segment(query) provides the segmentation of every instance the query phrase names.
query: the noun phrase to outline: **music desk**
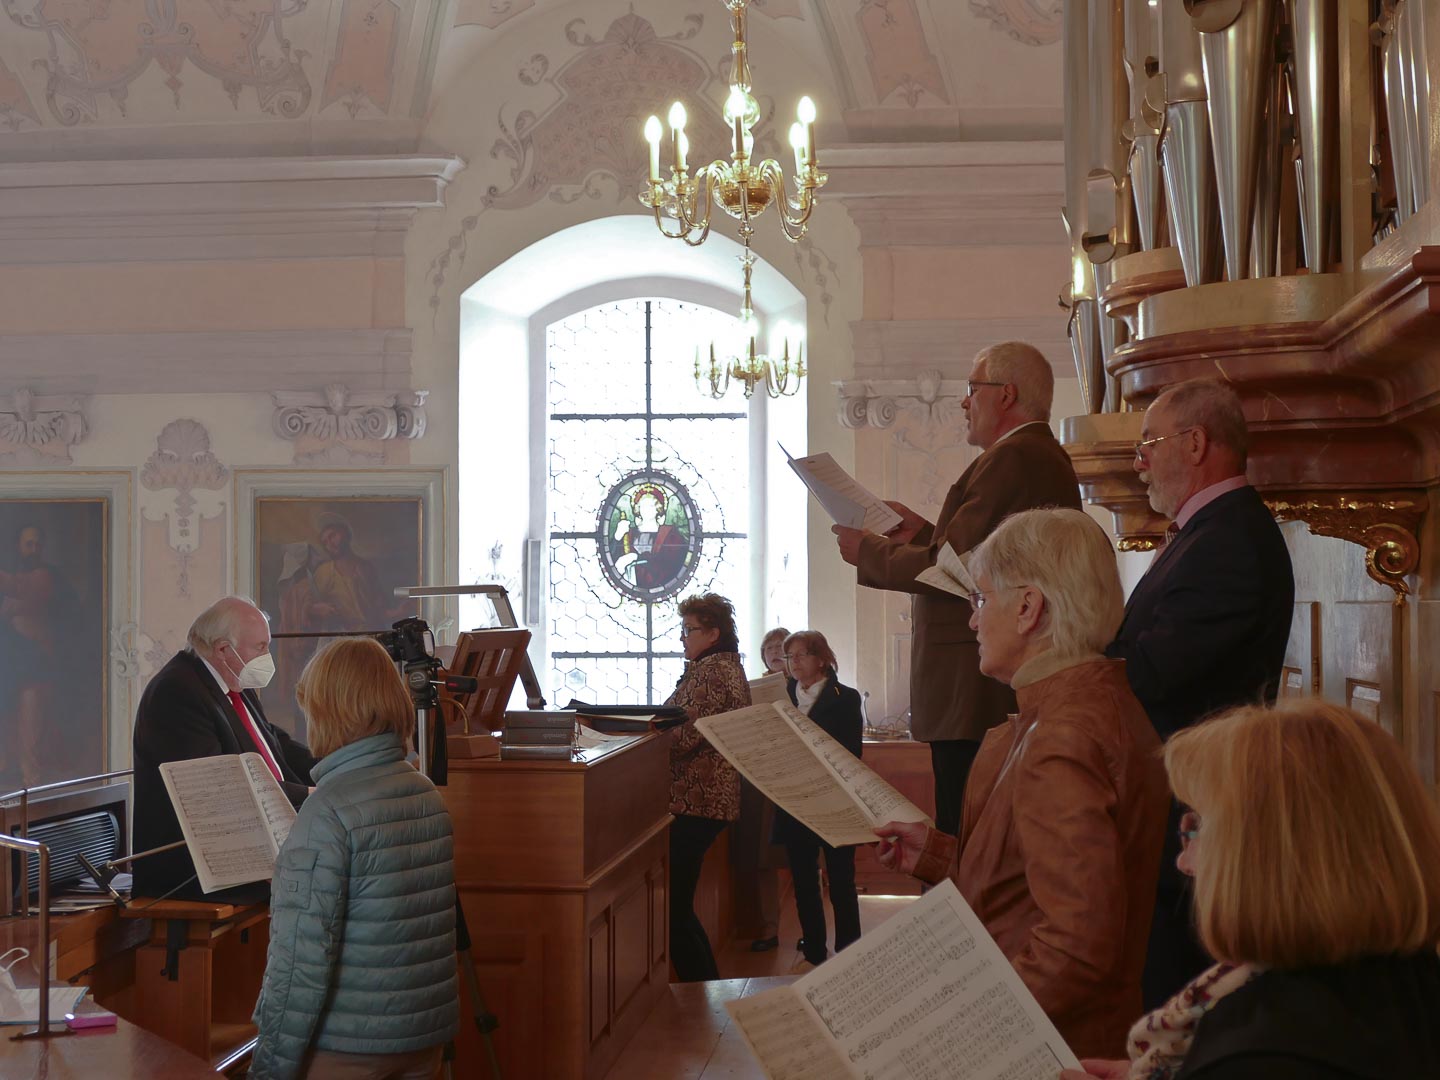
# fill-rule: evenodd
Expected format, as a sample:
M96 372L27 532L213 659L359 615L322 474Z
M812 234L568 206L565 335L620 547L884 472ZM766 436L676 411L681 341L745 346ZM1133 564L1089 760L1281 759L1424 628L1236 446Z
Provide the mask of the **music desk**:
M17 1079L34 1077L50 1080L209 1080L215 1080L216 1074L208 1063L119 1017L115 1027L91 1029L43 1040L12 1041L9 1030L0 1027L0 1076ZM87 1011L83 1002L78 1012Z
M669 735L649 734L617 747L581 752L581 759L567 762L451 758L444 796L454 825L456 882L468 923L482 993L500 1025L494 1036L503 1076L551 1080L599 1080L668 986L668 841ZM488 1073L462 979L462 1011L456 1075L484 1079Z

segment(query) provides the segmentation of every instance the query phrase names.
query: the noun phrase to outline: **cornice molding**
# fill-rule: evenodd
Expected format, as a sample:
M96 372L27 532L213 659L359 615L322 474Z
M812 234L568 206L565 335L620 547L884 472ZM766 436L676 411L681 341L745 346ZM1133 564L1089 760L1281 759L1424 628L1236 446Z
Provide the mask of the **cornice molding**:
M312 390L318 382L341 382L356 392L409 390L412 335L409 329L337 330L286 330L68 335L0 335L0 395L27 387L37 394L108 394L153 393L159 387L170 393L272 392L279 390Z
M402 256L405 231L417 210L443 206L443 190L464 165L458 157L382 156L375 157L163 160L0 164L0 264L344 256Z
M856 380L914 377L938 368L946 379L963 380L968 376L974 356L982 349L1003 341L1020 340L1034 345L1049 359L1057 378L1074 378L1074 370L1063 313L1057 310L1055 316L941 320L860 320L851 323Z

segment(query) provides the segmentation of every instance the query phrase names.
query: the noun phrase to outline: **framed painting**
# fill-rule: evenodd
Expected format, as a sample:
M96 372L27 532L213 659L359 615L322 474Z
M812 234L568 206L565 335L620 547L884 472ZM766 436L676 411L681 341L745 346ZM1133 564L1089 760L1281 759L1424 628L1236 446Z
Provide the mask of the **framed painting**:
M441 604L396 597L395 589L444 579L444 476L441 471L388 471L305 473L262 471L237 473L237 592L251 596L270 617L276 675L260 694L267 716L299 738L305 738L304 718L295 702L294 689L305 664L323 642L337 635L388 630L397 619L423 617L434 626Z
M124 632L130 618L130 510L132 479L130 472L0 472L0 792L98 774L128 764L133 664L125 663Z

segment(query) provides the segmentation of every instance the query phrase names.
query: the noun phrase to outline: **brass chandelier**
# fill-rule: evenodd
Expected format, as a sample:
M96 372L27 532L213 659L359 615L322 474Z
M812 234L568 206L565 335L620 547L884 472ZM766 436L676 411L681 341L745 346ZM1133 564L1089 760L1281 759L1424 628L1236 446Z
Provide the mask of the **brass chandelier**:
M665 131L658 116L650 116L643 130L649 146L649 180L640 193L640 202L652 209L658 229L666 236L697 247L709 237L715 203L740 223L740 239L743 246L744 298L739 319L750 340L740 355L719 361L712 343L708 373L703 373L697 353L694 376L703 389L702 374L708 374L709 393L719 399L733 380L742 383L747 399L762 382L770 398L797 393L805 372L802 345L792 370L787 340L782 357L774 359L756 352L757 326L751 298L751 276L755 257L751 249L755 219L775 204L782 233L793 243L806 236L817 193L828 177L817 168L814 127L817 111L811 97L801 97L788 139L794 152L794 192L789 191L782 166L771 157L755 163L753 130L760 118L760 106L753 95L746 37L747 0L722 0L730 14L733 33L731 84L721 115L733 137L730 160L716 159L690 176L688 161L687 113L681 101L673 103L669 112L671 160L668 179L661 176L661 145ZM678 223L674 230L666 227L666 218Z

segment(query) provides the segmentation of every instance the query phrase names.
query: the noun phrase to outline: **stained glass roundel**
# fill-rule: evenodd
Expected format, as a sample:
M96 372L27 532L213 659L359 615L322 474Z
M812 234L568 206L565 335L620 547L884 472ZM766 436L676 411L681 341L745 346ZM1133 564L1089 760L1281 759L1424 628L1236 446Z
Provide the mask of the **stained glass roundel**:
M674 597L687 584L695 570L703 534L700 512L684 485L668 473L652 469L629 474L608 490L597 519L597 538L601 567L607 579L622 595L641 602L654 603Z

